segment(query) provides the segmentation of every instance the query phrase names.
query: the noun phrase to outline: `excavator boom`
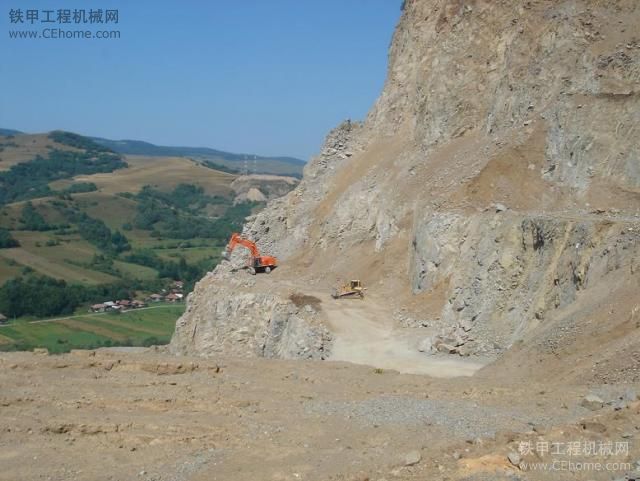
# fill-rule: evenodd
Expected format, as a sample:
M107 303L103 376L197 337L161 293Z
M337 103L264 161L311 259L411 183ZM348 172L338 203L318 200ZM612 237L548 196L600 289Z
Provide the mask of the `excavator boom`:
M248 249L253 257L257 257L260 256L259 250L254 242L248 240L243 238L237 233L233 233L229 243L227 247L227 255L230 255L237 246L240 245Z

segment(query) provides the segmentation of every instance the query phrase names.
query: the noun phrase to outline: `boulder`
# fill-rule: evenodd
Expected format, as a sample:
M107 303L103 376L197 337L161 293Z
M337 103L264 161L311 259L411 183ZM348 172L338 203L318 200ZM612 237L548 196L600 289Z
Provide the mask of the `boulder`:
M601 398L594 394L589 394L583 398L582 403L581 401L581 406L592 411L595 411L603 408L605 403Z
M509 462L513 465L517 467L521 462L521 457L518 453L514 452L510 452L507 457L508 457Z
M495 206L495 211L498 213L503 212L507 210L507 208L504 204L498 203L496 203Z
M418 348L419 352L430 352L434 351L433 337L427 337L419 343Z
M406 454L404 458L404 465L407 466L413 466L419 463L420 463L421 459L422 459L420 451L416 450L415 450Z
M442 352L450 354L454 354L458 352L457 348L456 347L449 344L447 344L443 342L443 343L438 344L437 349L440 352Z
M584 430L599 433L603 433L607 431L607 427L603 424L599 422L591 421L586 421L581 424L581 425Z
M458 354L463 357L469 357L473 351L471 347L467 345L463 345L458 348Z

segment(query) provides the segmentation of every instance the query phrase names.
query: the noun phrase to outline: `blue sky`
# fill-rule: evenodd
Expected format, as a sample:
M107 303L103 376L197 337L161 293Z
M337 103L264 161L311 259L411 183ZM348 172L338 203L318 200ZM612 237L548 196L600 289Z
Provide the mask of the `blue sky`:
M235 152L297 156L305 159L317 152L327 131L345 118L363 119L384 84L390 39L400 14L400 0L218 0L208 1L28 0L0 0L0 55L0 127L36 132L60 129L104 137L138 139L164 145L206 146ZM9 14L10 9L56 10L61 9L118 9L119 24L99 25L11 24ZM9 30L45 28L119 30L121 39L9 39Z

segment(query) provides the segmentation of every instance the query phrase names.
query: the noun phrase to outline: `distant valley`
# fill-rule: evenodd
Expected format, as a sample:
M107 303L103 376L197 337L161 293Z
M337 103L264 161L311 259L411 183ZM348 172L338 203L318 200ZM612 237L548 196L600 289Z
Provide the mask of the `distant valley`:
M120 298L141 298L166 289L175 281L184 281L187 293L196 281L215 266L231 233L241 228L245 217L260 210L268 200L285 194L297 185L302 162L287 158L272 159L260 157L248 163L249 175L241 175L246 163L238 155L206 149L160 147L133 141L113 142L60 131L42 134L24 134L3 130L0 139L0 313L11 319L38 318L84 312L91 303ZM11 341L0 339L0 348L11 348ZM117 143L120 152L111 147Z

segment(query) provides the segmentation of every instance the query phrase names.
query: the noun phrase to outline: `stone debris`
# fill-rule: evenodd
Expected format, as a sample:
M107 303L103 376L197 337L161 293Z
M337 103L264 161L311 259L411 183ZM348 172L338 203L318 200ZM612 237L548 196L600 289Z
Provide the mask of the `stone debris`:
M497 204L494 204L495 210L498 213L503 212L507 210L507 207L503 204L499 203L495 203Z
M423 339L418 346L418 351L430 354L440 353L453 354L457 354L465 357L470 355L472 351L473 338L471 334L472 326L469 320L458 323L458 325L443 329L440 334Z
M507 457L510 463L515 466L517 467L520 465L521 461L521 457L518 453L514 452L510 452Z
M428 328L432 326L434 322L430 320L422 318L417 318L408 314L403 310L396 310L393 315L395 321L399 327L404 328Z
M581 406L592 411L595 411L603 408L606 402L598 396L594 394L589 394L584 397L581 403Z
M421 451L415 450L406 454L404 458L404 465L407 466L413 466L418 464L422 460L422 456L420 452Z

